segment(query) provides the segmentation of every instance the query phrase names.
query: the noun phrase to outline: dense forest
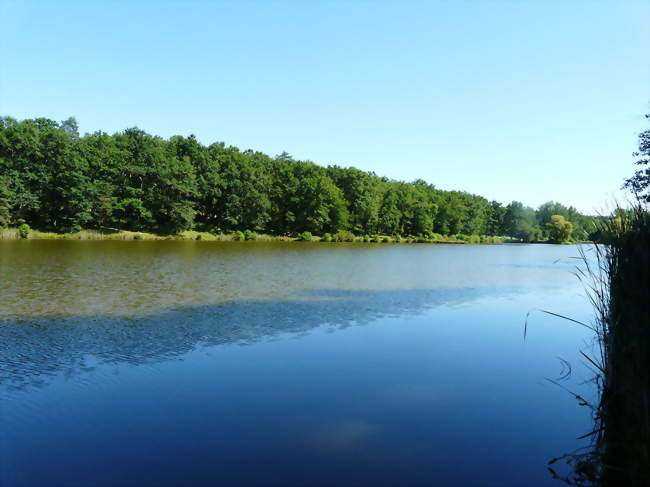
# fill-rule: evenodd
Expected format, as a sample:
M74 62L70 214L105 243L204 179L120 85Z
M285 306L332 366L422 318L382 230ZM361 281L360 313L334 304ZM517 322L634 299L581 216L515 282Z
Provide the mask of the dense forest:
M360 235L469 235L508 236L525 241L557 241L584 240L590 238L594 219L556 202L545 203L536 210L514 201L506 205L466 192L441 190L422 180L409 183L393 180L353 168L334 166L323 167L308 161L299 161L284 153L275 157L226 145L220 141L205 147L193 136L174 136L166 140L133 127L112 135L100 131L80 136L74 117L60 123L44 118L19 121L6 116L0 119L0 227L26 224L43 231L72 232L84 229L141 231L168 235L191 229L216 233L247 230L277 235L296 235L304 231L319 235L347 231Z

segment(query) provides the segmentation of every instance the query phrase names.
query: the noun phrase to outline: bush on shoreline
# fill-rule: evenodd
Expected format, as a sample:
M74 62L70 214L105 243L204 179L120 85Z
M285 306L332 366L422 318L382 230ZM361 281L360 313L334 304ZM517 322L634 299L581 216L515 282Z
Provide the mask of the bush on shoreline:
M368 243L435 244L492 244L515 243L520 241L508 237L468 235L445 236L433 233L426 235L411 236L393 235L355 235L349 231L340 231L334 234L325 232L320 237L309 232L301 232L295 236L263 234L248 230L225 233L188 230L176 234L164 235L145 232L137 232L125 230L105 229L104 231L87 229L83 229L77 232L65 233L45 232L31 228L26 224L19 227L0 229L0 240L9 240L29 238L31 240L140 240L144 241L159 240L171 240L218 241L259 241L263 242L278 241L288 242L293 241Z
M20 238L25 239L29 238L30 228L28 224L24 223L18 227L18 233Z

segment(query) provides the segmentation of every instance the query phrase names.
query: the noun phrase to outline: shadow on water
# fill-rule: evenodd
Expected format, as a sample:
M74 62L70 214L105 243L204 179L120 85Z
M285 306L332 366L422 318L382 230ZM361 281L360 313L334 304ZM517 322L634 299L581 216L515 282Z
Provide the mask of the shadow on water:
M122 363L137 365L174 359L196 348L230 344L244 345L287 334L301 334L322 326L332 331L355 325L363 325L382 317L421 313L425 310L444 305L457 305L495 294L502 295L510 293L506 288L436 288L430 289L369 290L343 290L321 289L302 293L292 300L235 301L217 304L177 308L143 316L113 316L12 319L0 320L0 383L5 389L14 390L47 385L52 378L62 374L69 375L92 369L93 365Z

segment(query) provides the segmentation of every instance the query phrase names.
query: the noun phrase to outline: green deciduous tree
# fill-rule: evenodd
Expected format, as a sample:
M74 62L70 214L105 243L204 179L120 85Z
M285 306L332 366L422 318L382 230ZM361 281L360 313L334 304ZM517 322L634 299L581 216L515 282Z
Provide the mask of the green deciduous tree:
M545 224L549 234L549 239L554 242L558 243L562 243L570 241L571 236L574 226L561 215L552 215L549 222Z
M42 118L20 121L6 117L0 119L0 225L15 225L24 220L35 229L63 232L81 228L120 229L171 234L194 228L206 231L246 231L297 235L306 231L317 235L334 234L333 239L350 239L357 235L421 235L424 241L435 232L442 235L509 235L525 241L539 240L552 229L546 225L552 215L560 215L573 224L575 238L588 238L593 219L555 202L543 204L537 212L516 201L506 206L466 192L440 190L422 180L407 183L377 176L373 173L339 166L322 167L308 161L295 160L286 152L273 158L261 153L217 143L205 146L192 135L162 139L135 127L111 135L101 132L80 136L76 120L72 117L60 123Z
M639 158L635 164L645 167L636 171L634 175L625 181L624 187L629 189L635 193L640 199L650 203L650 128L639 134L639 150L632 155ZM650 114L646 114L645 118L650 121Z

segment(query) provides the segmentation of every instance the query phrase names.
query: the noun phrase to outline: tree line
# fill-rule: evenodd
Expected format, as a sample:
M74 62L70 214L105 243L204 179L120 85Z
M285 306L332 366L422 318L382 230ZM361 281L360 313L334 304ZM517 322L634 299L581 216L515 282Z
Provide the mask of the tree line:
M510 236L524 241L586 239L590 237L593 218L579 213L576 209L551 201L535 210L515 201L505 205L468 192L442 190L420 179L410 183L393 180L351 167L320 166L308 161L297 161L286 153L273 157L251 150L242 150L219 142L204 146L193 136L174 136L166 140L134 127L111 135L100 131L80 136L75 118L59 122L44 118L21 120L4 117L0 119L0 227L25 223L42 231L73 232L82 229L125 230L172 234L191 229L216 233L247 230L278 235L296 235L304 231L318 235L346 230L355 234L412 235L467 235Z

